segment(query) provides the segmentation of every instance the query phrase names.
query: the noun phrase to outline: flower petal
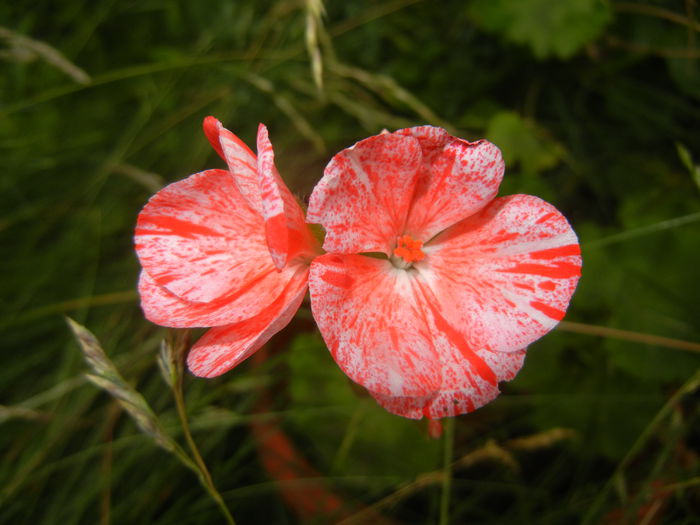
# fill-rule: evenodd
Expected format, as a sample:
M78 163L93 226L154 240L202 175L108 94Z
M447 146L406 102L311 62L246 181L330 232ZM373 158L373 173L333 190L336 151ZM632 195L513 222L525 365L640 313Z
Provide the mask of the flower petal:
M515 195L496 199L479 213L455 225L424 247L425 259L414 265L438 299L441 315L462 334L467 334L470 347L512 352L525 347L552 329L564 315L579 278L581 265L580 250L576 236L566 219L556 208L536 197L524 195Z
M338 365L351 379L370 390L384 395L401 396L422 396L434 393L440 386L441 366L427 324L422 316L422 310L416 299L408 272L394 268L389 261L358 255L325 254L312 261L309 281L312 311L324 339Z
M414 137L392 134L381 134L361 141L335 155L326 168L323 177L312 192L307 213L307 222L322 224L327 232L323 247L327 252L344 253L381 252L390 255L397 237L403 232L414 188L421 165L421 151L418 141Z
M303 212L293 196L282 180L274 164L274 152L268 136L268 129L260 123L257 138L258 157L257 161L260 190L267 242L275 266L279 269L283 268L289 260L300 252L308 251L310 245L315 244L306 225Z
M432 419L455 416L471 412L483 406L497 397L500 393L496 385L482 385L481 389L476 389L470 381L457 381L448 387L447 385L433 396L417 397L397 397L382 395L374 392L370 392L377 402L388 411L397 415L413 419L419 419L425 416ZM477 352L479 358L485 361L497 376L498 381L508 381L514 377L522 366L526 353L525 349L515 352L508 353L502 352L494 352L483 349ZM465 362L449 359L447 368L451 368L453 372L457 372ZM469 371L465 369L463 378L469 377ZM459 374L451 377L459 378ZM443 374L448 377L452 374Z
M296 274L301 271L300 265L288 266L280 273L271 264L267 273L263 274L246 288L228 296L223 296L215 300L205 303L182 300L154 281L145 270L141 272L138 285L142 308L145 316L149 321L162 326L177 328L204 327L221 326L239 322L254 317L271 304L280 296L288 282L295 278Z
M262 203L259 184L256 156L244 142L226 128L215 117L209 116L204 119L203 129L211 145L227 163L236 185L240 193L252 209L262 215Z
M400 130L395 133L416 137L419 141L422 151L423 167L415 189L406 227L406 232L426 242L440 232L477 212L496 196L504 171L504 163L500 150L493 144L484 140L471 143L449 135L444 129L431 126L424 126Z
M187 356L187 364L192 373L201 377L213 377L223 374L249 357L262 346L276 333L286 326L295 314L302 302L305 294L308 275L308 268L296 274L279 297L257 316L239 323L210 329L193 347Z
M221 170L209 170L191 176L164 188L151 198L139 215L135 235L136 250L142 265L155 282L177 296L188 301L207 302L226 296L231 298L268 273L273 267L265 239L262 218L249 207L241 196L228 172Z

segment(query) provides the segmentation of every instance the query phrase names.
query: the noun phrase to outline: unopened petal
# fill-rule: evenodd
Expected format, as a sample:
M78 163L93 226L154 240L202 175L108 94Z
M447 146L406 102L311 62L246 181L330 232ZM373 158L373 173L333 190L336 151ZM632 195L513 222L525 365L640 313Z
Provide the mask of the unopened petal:
M323 247L327 252L342 253L381 252L390 255L397 236L402 234L416 182L422 163L421 150L418 142L414 137L392 134L381 134L364 140L334 156L326 168L323 177L314 189L309 202L306 221L323 225L327 232Z
M536 197L524 195L515 195L497 199L479 213L445 231L425 248L426 258L415 266L439 300L441 313L449 323L466 336L471 347L509 352L516 351L528 345L552 329L563 317L580 276L581 260L577 237L568 222L556 208Z
M242 291L274 268L265 240L263 219L242 198L229 173L222 170L209 170L191 176L164 188L151 198L139 215L135 235L135 245L141 264L155 282L180 298L188 301L207 302Z
M214 377L225 373L249 357L262 346L276 333L288 324L302 303L306 290L308 269L298 274L289 282L282 295L257 316L239 323L210 329L193 347L187 357L188 367L193 374L202 377Z
M407 272L394 268L389 261L357 255L326 254L313 260L309 280L312 312L327 345L340 368L354 381L374 392L395 396L421 396L431 394L439 388L441 379L441 366L428 325L416 300Z
M496 196L504 171L504 163L500 150L493 144L484 140L469 142L449 135L444 129L430 126L424 126L400 130L395 133L415 137L419 142L422 149L423 167L415 189L406 227L406 231L427 241L440 232L479 211Z

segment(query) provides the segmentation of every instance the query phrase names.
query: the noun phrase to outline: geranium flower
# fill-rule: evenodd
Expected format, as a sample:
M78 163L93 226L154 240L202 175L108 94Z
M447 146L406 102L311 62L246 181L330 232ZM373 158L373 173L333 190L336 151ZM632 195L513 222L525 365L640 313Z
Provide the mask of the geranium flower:
M288 323L300 305L306 292L310 260L318 251L318 246L304 221L303 212L275 169L273 151L265 125L259 125L257 140L258 157L238 138L211 116L204 120L204 131L211 144L228 165L228 170L217 169L200 172L164 188L151 198L139 215L135 235L136 250L142 266L139 287L142 308L150 322L169 327L212 327L192 348L187 359L189 369L198 376L211 377L224 373L248 357Z
M468 142L451 136L441 128L425 126L384 133L364 140L334 156L311 196L306 220L323 225L327 232L323 247L328 253L313 260L310 275L311 309L335 361L350 378L370 391L377 401L390 412L410 418L440 418L470 412L498 396L498 382L512 379L522 366L527 346L553 328L564 315L579 278L581 261L577 237L561 212L535 196L521 195L495 198L505 168L499 149L487 141Z

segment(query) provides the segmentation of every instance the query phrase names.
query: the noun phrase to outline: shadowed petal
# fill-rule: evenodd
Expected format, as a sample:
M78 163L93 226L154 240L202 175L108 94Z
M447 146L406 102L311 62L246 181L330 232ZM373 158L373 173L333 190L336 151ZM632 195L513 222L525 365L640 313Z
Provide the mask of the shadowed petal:
M421 166L421 150L418 142L414 137L391 134L381 134L361 141L335 155L326 168L323 177L312 192L307 213L307 222L322 224L327 232L323 246L327 252L344 253L381 252L390 255L398 235L402 234L418 174Z
M155 282L145 270L141 272L138 288L145 317L150 321L158 325L176 328L207 327L226 325L239 322L258 315L278 298L287 284L298 272L302 271L298 265L293 267L288 266L280 273L271 264L269 270L243 289L230 296L225 295L215 300L206 303L187 301L179 298Z
M388 261L357 255L326 254L313 260L309 280L312 312L326 343L339 366L352 380L372 391L386 395L421 396L434 393L440 386L440 362L420 306L416 301L408 273L394 268Z
M422 126L397 131L396 133L414 136L419 142L422 150L423 166L414 194L405 231L417 238L427 241L440 232L477 212L496 196L504 171L504 164L500 150L488 141L482 140L471 143L449 135L444 129L431 126Z
M308 275L308 269L302 269L289 283L280 297L258 315L245 321L232 325L216 327L206 332L193 347L187 357L188 367L193 374L202 377L215 377L228 371L246 359L261 347L276 333L286 326L295 314L302 302L305 294Z
M265 222L266 237L270 253L276 267L280 269L284 267L287 262L301 251L309 251L309 246L316 243L312 239L305 222L303 212L295 199L282 180L274 164L274 152L268 136L268 129L261 123L258 131L257 144L258 154L257 163L263 215Z
M564 217L552 206L535 196L515 195L496 199L479 213L450 228L425 247L426 258L415 266L438 300L440 314L461 333L466 335L470 347L512 352L525 347L552 329L564 315L580 275L581 259L577 237Z
M191 176L164 188L151 198L139 215L135 235L135 247L142 265L154 281L179 297L189 301L208 302L224 296L230 297L244 289L274 268L265 239L262 218L249 207L238 191L229 173L222 170L209 170Z

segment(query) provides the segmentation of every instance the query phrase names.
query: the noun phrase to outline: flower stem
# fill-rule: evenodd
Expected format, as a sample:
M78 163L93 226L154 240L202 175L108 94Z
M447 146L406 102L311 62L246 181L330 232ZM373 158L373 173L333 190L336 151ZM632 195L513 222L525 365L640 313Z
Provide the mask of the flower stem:
M449 511L451 490L452 478L452 469L454 445L454 417L449 417L445 419L444 445L443 464L442 487L440 506L440 514L439 525L449 525Z
M176 376L171 385L179 418L180 419L185 439L193 457L195 469L203 486L221 509L228 525L235 525L235 521L214 483L207 467L192 436L189 425L183 392L183 365L185 351L188 346L187 341L187 336L176 343L175 356L177 363L174 371Z

